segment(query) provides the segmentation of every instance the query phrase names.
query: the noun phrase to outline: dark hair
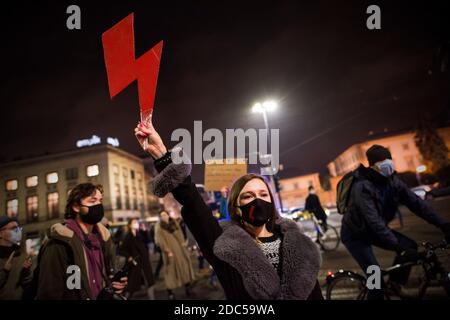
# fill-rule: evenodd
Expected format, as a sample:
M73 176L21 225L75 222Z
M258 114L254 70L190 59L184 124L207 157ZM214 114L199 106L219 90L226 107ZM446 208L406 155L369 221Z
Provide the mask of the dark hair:
M133 221L137 220L139 222L140 219L137 217L132 217L128 219L128 223L127 223L129 227L131 225Z
M310 191L314 189L314 186L310 185L308 188L309 192Z
M366 152L366 156L368 160L369 164L369 166L373 166L376 162L382 161L386 159L392 159L392 156L388 148L387 148L383 146L374 144Z
M67 200L65 214L65 219L74 219L76 215L76 212L74 212L72 206L75 204L81 204L82 199L90 196L95 193L96 190L103 194L103 187L99 184L95 185L91 183L82 183L73 188L70 193Z
M262 176L255 174L246 174L235 181L230 191L228 202L228 212L230 216L230 219L245 228L245 226L240 216L237 211L239 210L236 206L240 193L249 180L258 179L264 182L268 190L270 197L271 201L274 205L272 214L269 220L266 225L268 231L273 232L275 228L275 220L279 217L276 209L275 204L274 198L268 183ZM249 231L246 229L247 233Z

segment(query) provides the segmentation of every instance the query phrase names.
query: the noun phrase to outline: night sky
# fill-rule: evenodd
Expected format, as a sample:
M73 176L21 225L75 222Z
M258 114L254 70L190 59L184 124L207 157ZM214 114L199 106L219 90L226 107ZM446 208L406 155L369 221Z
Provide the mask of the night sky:
M279 101L280 110L269 115L270 127L280 129L280 151L285 177L324 170L327 163L352 144L367 138L369 130L375 133L412 128L427 114L439 120L441 124L449 123L449 79L430 72L438 45L450 40L449 10L444 6L446 1L307 1L112 1L72 1L1 3L1 59L2 69L0 129L1 139L0 160L5 161L73 149L77 140L93 135L118 137L122 148L137 155L142 154L133 134L139 115L137 88L135 83L114 99L110 100L100 35L133 11L135 20L136 57L140 56L159 41L165 40L155 103L154 123L169 147L174 145L169 141L171 132L177 128L193 130L193 120L203 120L203 128L263 128L263 116L249 112L255 101L271 98ZM366 25L366 7L377 3L381 8L381 30L367 30ZM66 29L66 7L74 3L81 7L81 30ZM203 165L194 167L194 176L200 180L203 175Z

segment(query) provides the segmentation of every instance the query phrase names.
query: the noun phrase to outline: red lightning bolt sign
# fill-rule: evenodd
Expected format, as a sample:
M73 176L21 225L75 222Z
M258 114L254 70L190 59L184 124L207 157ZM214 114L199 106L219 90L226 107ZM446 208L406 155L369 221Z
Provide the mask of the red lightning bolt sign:
M137 59L135 58L134 37L134 29L133 25L134 17L132 13L108 30L102 34L102 42L109 86L110 97L113 98L127 87L136 79L138 83L138 92L141 115L141 119L145 124L151 116L153 109L155 97L157 81L163 44L162 40L150 50Z

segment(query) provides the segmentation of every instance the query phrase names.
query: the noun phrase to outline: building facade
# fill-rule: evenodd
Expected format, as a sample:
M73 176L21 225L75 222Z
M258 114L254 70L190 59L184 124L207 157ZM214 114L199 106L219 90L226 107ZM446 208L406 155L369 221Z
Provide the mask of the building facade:
M72 188L80 183L87 182L104 185L103 201L106 217L112 222L123 221L131 217L145 217L149 215L148 209L151 196L147 191L149 176L144 169L143 160L121 149L107 145L96 145L65 152L17 161L0 165L0 208L5 211L1 213L17 218L28 234L42 233L51 225L62 220L64 216L67 197Z
M330 191L324 191L321 186L321 183L319 173L311 173L313 174L304 175L286 179L280 179L281 195L283 203L283 207L286 209L300 208L304 207L306 199L309 193L309 187L312 186L314 187L316 193L319 197L323 206L330 206L334 204L333 202L335 198Z
M368 162L365 153L372 145L377 144L387 147L391 153L396 171L400 173L407 172L414 172L418 171L420 167L426 168L425 164L419 151L416 146L414 137L415 133L411 131L398 134L385 135L382 137L371 139L351 146L346 150L340 154L332 161L327 165L330 176L330 191L324 191L321 187L321 182L318 173L314 173L287 179L281 179L280 182L282 189L281 193L284 208L303 207L308 193L308 187L312 185L324 206L333 206L336 202L336 187L341 178L347 173L355 169L361 164L368 166ZM438 133L444 141L450 151L450 127L437 129Z
M333 161L328 164L328 170L331 177L340 177L357 168L361 163L368 167L368 164L365 153L372 145L377 144L381 145L389 149L392 155L394 166L397 172L416 172L417 168L425 164L419 151L416 146L414 137L415 133L411 131L402 134L387 136L369 140L364 142L353 145L336 157ZM450 127L437 129L438 133L444 141L450 151Z

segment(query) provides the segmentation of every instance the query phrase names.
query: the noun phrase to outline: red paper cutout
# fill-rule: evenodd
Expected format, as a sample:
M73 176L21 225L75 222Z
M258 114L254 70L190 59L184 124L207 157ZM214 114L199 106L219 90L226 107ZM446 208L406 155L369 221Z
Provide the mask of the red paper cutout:
M138 80L138 92L140 109L142 119L147 118L152 112L154 104L159 68L163 44L162 40L150 50L137 59L135 58L134 37L134 29L133 24L134 18L134 14L132 13L108 30L102 34L102 42L109 86L110 97L113 98L127 87L134 81Z

